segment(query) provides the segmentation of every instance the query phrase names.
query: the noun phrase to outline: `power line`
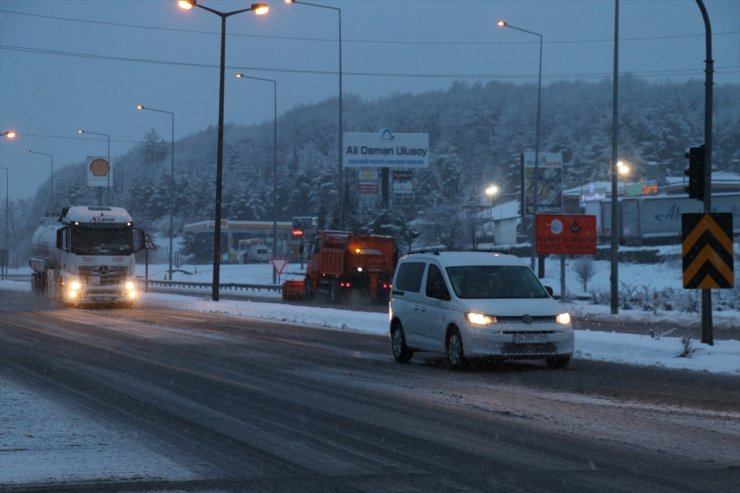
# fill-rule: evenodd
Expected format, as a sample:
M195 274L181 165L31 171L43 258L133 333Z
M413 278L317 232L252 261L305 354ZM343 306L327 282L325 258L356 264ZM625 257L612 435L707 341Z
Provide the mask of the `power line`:
M219 36L220 32L182 29L166 27L138 25L86 19L69 18L0 9L0 13L32 17L57 21L72 22L142 30L165 31L190 34L201 34ZM342 43L405 45L432 45L467 46L476 45L485 46L524 45L538 43L538 41L476 41L464 40L460 41L450 40L443 41L435 40L397 40L361 39L343 38ZM228 36L237 37L285 40L305 42L306 41L336 43L336 38L302 37L255 34L229 33ZM646 36L627 38L622 37L620 41L643 41L666 40L689 38L704 38L706 34L700 33L694 34L683 34L656 36ZM548 45L565 44L612 43L612 38L597 38L595 39L571 40L548 40L544 43ZM713 32L713 37L740 34L740 31Z
M212 69L217 69L218 65L201 63L112 56L44 49L7 45L0 45L0 50L4 50L46 55L71 57L118 62L139 63ZM537 74L503 74L429 73L377 72L346 71L342 73L347 76L368 77L414 78L471 79L504 79L511 80L536 78ZM325 75L335 76L337 72L329 70L303 69L292 69L272 67L258 67L228 66L228 70L242 70L256 72ZM629 71L620 75L631 74L649 77L684 76L697 75L703 73L703 68L686 68L680 69L641 71ZM600 78L611 77L611 73L590 72L592 73L564 73L542 74L542 77L554 80L576 78ZM722 74L728 74L740 72L740 66L726 66L724 67L715 67L715 73Z

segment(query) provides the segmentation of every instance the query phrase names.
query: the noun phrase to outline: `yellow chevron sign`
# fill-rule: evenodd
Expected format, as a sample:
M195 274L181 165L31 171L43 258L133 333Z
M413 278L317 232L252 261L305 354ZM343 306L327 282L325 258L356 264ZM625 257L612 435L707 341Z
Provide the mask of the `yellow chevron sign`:
M689 289L713 289L732 288L734 284L733 257L732 213L714 213L708 214L692 213L682 215L683 287Z

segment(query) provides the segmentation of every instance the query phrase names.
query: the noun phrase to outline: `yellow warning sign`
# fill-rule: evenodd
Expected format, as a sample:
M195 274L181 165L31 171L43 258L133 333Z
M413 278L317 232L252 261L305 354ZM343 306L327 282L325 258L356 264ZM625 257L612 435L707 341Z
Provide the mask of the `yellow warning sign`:
M682 246L683 268L683 287L689 289L715 289L732 288L734 284L732 221L732 213L713 213L709 214L694 213L682 215Z

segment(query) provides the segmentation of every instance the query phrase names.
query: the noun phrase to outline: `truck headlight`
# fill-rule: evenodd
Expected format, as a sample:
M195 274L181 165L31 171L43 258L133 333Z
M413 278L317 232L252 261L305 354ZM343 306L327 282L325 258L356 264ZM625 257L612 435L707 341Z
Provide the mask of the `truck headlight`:
M556 316L556 322L563 325L567 325L571 324L571 318L569 314L570 313L565 312L560 314Z
M137 298L138 296L137 286L135 282L131 280L125 281L124 287L125 295L127 298L132 300Z
M497 323L496 317L479 313L471 312L466 313L466 318L468 322L474 325L489 325Z
M69 282L69 291L79 291L82 289L82 285L80 281L75 279Z

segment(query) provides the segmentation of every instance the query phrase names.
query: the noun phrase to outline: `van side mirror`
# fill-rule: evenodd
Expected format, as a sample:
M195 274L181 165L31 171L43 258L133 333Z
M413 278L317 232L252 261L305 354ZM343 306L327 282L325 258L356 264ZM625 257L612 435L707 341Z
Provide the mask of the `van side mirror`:
M554 297L554 292L552 287L548 286L544 286L546 291L551 298Z

